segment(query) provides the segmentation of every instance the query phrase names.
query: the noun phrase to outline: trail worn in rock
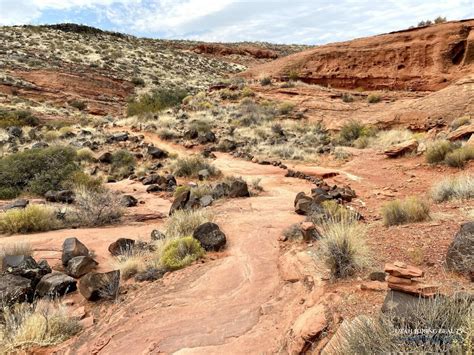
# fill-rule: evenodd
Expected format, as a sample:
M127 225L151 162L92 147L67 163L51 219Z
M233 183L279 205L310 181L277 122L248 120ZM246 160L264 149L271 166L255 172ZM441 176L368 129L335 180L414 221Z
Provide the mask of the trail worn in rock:
M284 177L284 170L271 166L263 166L231 158L225 154L218 154L215 165L227 175L242 176L248 180L259 177L265 190L261 196L241 199L233 199L218 203L214 209L218 222L228 239L226 257L203 264L198 264L169 275L162 281L140 286L139 290L98 320L98 324L64 345L58 352L63 353L139 354L150 353L274 353L283 346L286 331L302 308L301 295L305 294L302 283L285 283L280 279L278 239L286 227L301 220L293 211L293 200L296 193L309 188L309 183ZM163 146L154 135L147 134L145 138L158 146Z

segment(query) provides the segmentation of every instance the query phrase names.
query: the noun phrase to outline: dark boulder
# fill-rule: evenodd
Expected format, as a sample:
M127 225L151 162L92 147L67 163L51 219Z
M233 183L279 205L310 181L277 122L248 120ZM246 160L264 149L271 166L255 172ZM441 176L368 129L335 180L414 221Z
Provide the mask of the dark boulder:
M190 190L188 189L184 189L184 190L178 193L173 202L170 208L169 215L171 216L175 211L185 209L188 202L190 198Z
M108 137L108 141L111 142L120 142L127 141L129 138L129 136L127 132L118 132L120 133L116 133Z
M112 255L117 256L129 253L134 248L135 244L135 240L126 238L119 238L119 239L109 245L108 250Z
M147 152L152 158L157 159L164 159L168 157L168 153L165 151L157 147L153 146L150 146L147 148Z
M201 207L208 207L208 206L212 205L213 199L211 195L203 195L199 200L199 204L200 202Z
M217 224L210 222L208 222L201 225L194 230L193 234L193 238L197 239L200 243L203 248L207 251L218 251L224 247L226 243L226 237Z
M75 257L80 256L89 256L89 251L87 247L81 242L76 238L72 237L64 240L63 245L62 258L62 262L65 267L68 264L69 260Z
M446 265L450 270L471 275L474 273L474 222L469 222L462 225L457 233L448 249L446 257Z
M147 185L146 192L149 193L162 191L162 189L159 185L153 184L148 186Z
M134 277L135 281L140 282L151 281L149 282L155 281L162 278L166 272L166 270L164 269L151 268L143 272L137 273Z
M250 195L248 188L248 186L246 182L242 180L234 180L230 186L229 197L233 198L244 197L249 197Z
M108 152L106 152L101 155L100 154L99 159L98 157L99 162L106 164L111 164L113 159L113 157L112 153Z
M424 304L432 301L428 298L425 298L411 295L407 293L391 290L389 290L385 298L384 302L382 306L382 312L386 314L392 314L397 317L409 319L417 308Z
M0 303L3 307L12 305L16 303L25 302L32 302L34 293L34 288L32 287L31 280L17 275L8 274L0 275Z
M6 273L14 275L23 277L31 280L31 284L33 288L37 285L43 276L52 272L51 268L46 261L42 261L38 264L31 256L23 255L4 255L2 262L2 270Z
M146 177L142 180L142 184L144 185L148 185L157 184L159 185L166 182L166 179L161 176L156 174L153 174Z
M71 190L66 190L54 191L50 190L45 193L45 197L46 201L50 202L59 203L65 203L69 204L73 203L75 199L75 195L73 191Z
M29 204L29 200L25 199L18 199L6 205L3 209L5 211L12 209L22 209L26 208Z
M96 268L98 264L96 261L89 256L78 256L69 260L66 270L68 275L75 278L79 278L84 275L90 272Z
M97 273L93 272L88 274L81 278L79 285L79 290L84 298L90 301L97 301L101 299L105 299L112 300L117 297L120 283L120 270L115 270L105 273Z
M62 296L68 293L75 291L77 288L76 280L73 278L63 273L59 272L54 272L43 276L43 277L38 284L35 291L36 295L40 297L55 297Z
M15 126L10 126L9 128L8 126L7 132L9 136L14 138L18 138L22 137L23 133L23 131L21 127Z
M135 207L138 203L138 201L134 196L130 195L123 195L121 199L121 202L122 206L127 207Z

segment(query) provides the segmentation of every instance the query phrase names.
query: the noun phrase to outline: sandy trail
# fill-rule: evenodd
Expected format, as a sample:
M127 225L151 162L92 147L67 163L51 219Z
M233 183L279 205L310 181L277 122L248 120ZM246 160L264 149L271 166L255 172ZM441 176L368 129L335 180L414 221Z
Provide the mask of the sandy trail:
M214 164L227 175L241 176L249 181L258 177L265 190L260 196L219 202L213 207L219 224L227 235L228 241L225 257L202 264L197 264L169 275L159 282L141 284L138 292L131 292L122 303L113 305L107 314L100 316L97 324L56 349L57 353L143 354L148 353L272 353L280 349L285 340L285 332L302 309L301 296L304 292L302 283L287 284L281 280L279 270L279 244L278 239L290 224L301 221L302 217L294 214L293 201L296 193L303 190L308 191L311 185L305 181L284 177L285 171L276 167L259 165L233 158L226 154L218 153ZM105 243L113 240L127 228L130 233L147 234L152 229L152 225L120 226L94 231L96 235L102 235L101 242ZM162 143L156 135L145 133L146 141L174 152L186 152L184 148ZM73 233L94 249L94 238L87 238L87 230L78 230ZM51 244L56 234L66 233L60 231L51 233Z

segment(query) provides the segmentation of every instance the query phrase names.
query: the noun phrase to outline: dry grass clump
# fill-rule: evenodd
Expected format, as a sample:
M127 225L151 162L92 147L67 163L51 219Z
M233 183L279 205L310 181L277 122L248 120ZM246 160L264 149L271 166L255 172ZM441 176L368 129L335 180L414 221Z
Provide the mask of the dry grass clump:
M165 230L165 234L167 238L177 238L192 235L195 229L202 224L208 222L212 222L214 218L213 214L209 210L205 209L198 209L196 210L178 210L174 212L172 216L171 215L166 224Z
M76 195L74 207L67 215L70 223L74 225L86 226L90 227L101 226L117 222L121 219L124 211L120 198L117 194L109 190L105 189L94 190L82 187L75 189L75 195Z
M431 195L434 201L439 202L437 203L456 199L463 200L474 198L474 176L466 174L455 177L450 177L443 180L433 186L431 190Z
M474 159L474 146L466 145L462 147L454 150L446 155L444 160L446 164L452 167L461 168L465 166L468 161Z
M54 209L50 207L41 205L32 204L23 209L12 209L2 213L0 213L0 232L6 234L13 234L30 233L47 231L59 228L61 225L60 221L56 218L56 213Z
M58 344L68 339L78 333L82 329L78 320L69 316L65 308L55 303L42 301L32 304L25 303L21 304L17 304L9 308L3 308L3 321L0 325L0 353L13 353L33 347L44 347Z
M19 241L15 242L11 242L0 247L0 271L2 271L2 267L3 261L4 256L20 256L22 255L27 256L31 256L33 253L32 245L28 242L24 241Z
M172 168L174 175L181 177L197 177L200 170L208 170L210 176L218 176L220 173L220 171L204 158L198 155L194 155L189 157L183 158L179 158L173 163Z
M438 140L433 142L427 146L426 157L426 161L431 164L442 163L445 159L446 155L454 150L455 146L450 142L446 140Z
M150 256L147 252L140 250L131 249L121 255L116 257L113 263L115 269L120 270L121 277L126 280L132 277L138 273L146 271L147 267L147 261Z
M170 240L164 247L160 259L162 266L169 270L177 270L189 265L193 262L202 257L205 253L198 240L197 240L191 236Z
M337 219L331 219L321 224L322 237L320 240L318 253L325 264L330 270L333 278L344 278L352 275L368 266L370 261L370 254L368 246L366 242L366 227L358 222L351 216Z
M376 136L372 139L369 145L372 147L382 149L386 149L392 146L403 142L408 141L414 138L414 134L410 130L404 129L402 130L394 129L392 130L382 131L378 132Z
M472 354L474 346L474 303L466 296L455 296L448 297L439 296L413 306L411 314L407 315L402 315L391 312L380 314L376 317L359 316L351 321L344 322L333 339L325 350L324 354L436 354Z
M375 94L371 94L369 95L368 95L367 99L368 103L372 104L374 103L378 103L382 100L381 99L380 95Z
M453 131L462 126L465 125L469 124L471 121L470 117L466 116L455 119L454 122L453 120L450 126Z
M382 209L383 221L386 226L399 225L424 221L430 219L430 209L428 203L419 198L415 197L409 197L403 200L394 200L384 205Z

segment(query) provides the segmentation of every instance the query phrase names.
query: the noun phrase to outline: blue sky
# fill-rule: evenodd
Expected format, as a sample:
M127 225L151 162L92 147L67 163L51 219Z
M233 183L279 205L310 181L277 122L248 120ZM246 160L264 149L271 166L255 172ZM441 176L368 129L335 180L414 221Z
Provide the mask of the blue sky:
M278 43L293 43L318 44L339 41L402 29L426 19L433 19L439 15L444 16L449 20L474 18L474 0L284 0L261 0L257 1L235 0L0 0L0 25L37 24L68 22L80 23L102 28L142 36L157 38L190 39L210 41L266 41Z

